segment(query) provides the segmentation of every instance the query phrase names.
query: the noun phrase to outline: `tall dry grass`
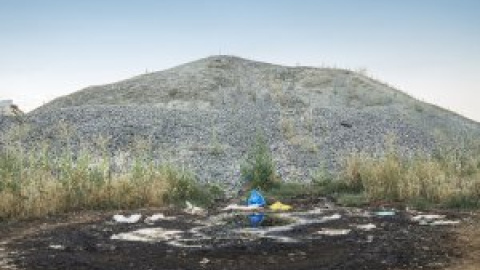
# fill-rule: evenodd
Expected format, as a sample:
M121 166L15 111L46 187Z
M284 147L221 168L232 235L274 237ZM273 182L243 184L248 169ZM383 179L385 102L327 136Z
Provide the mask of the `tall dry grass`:
M147 164L140 167L131 168L130 173L119 175L112 175L100 165L89 164L82 160L75 162L65 157L46 163L32 155L22 156L10 153L0 153L0 219L25 218L36 217L64 212L73 210L118 208L122 209L146 206L161 206L164 202L164 194L170 189L169 184L173 181L169 178L178 176L166 172L173 170L168 166L162 166L158 167Z
M166 203L181 203L181 200L196 200L206 204L210 198L210 192L199 192L205 188L196 182L194 175L187 171L179 169L171 164L157 164L154 159L148 156L148 151L140 147L135 155L133 162L127 163L121 173L111 172L111 166L112 160L108 154L95 155L86 150L82 151L75 156L70 152L66 151L60 153L50 150L48 144L42 144L35 149L25 150L20 137L13 137L0 151L0 220L33 218L76 210L91 209L128 209L152 206L160 206Z
M423 202L458 207L480 207L480 157L468 151L455 156L441 154L430 156L420 154L409 158L402 157L394 147L390 147L384 156L376 157L363 153L352 154L347 158L342 178L348 186L363 190L369 201Z

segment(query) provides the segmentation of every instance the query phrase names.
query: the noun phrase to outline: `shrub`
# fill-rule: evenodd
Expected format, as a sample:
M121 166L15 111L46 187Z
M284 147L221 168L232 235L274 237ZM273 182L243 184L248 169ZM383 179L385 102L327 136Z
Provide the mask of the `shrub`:
M293 121L289 118L285 117L282 117L280 121L280 124L282 132L285 137L285 138L290 139L294 137L295 135L295 129Z
M241 173L243 178L248 184L252 188L259 188L263 190L268 190L272 188L279 183L279 179L275 171L275 164L273 160L272 155L267 144L265 139L261 134L257 134L255 143L250 150L245 161L244 162L241 167Z
M309 185L299 183L295 183L291 182L292 183L283 183L276 185L267 192L267 197L271 197L275 200L290 199L297 196L302 195L309 193L310 189L309 190Z
M212 129L212 133L210 147L210 153L213 155L219 155L223 153L224 153L224 147L220 142L218 138L216 128Z
M332 175L324 169L321 169L314 173L312 180L312 189L320 190L322 195L326 195L330 196L337 197L341 194L350 194L359 193L363 191L361 187L357 185L353 185L349 182L337 179Z
M164 195L165 201L177 205L185 205L186 200L198 205L207 206L211 204L214 198L217 198L222 195L219 189L212 185L200 185L196 180L194 176L191 172L180 170L174 167L167 165L162 168L162 172L168 184L168 187Z
M425 112L424 111L425 109L424 108L420 103L415 103L413 106L415 111L419 113Z
M348 207L357 207L366 205L368 202L363 193L354 193L352 194L348 193L344 193L346 194L340 194L338 197L336 202L340 205Z
M471 209L479 208L480 206L480 198L477 196L458 195L454 196L453 196L447 200L444 204L446 207L450 208Z

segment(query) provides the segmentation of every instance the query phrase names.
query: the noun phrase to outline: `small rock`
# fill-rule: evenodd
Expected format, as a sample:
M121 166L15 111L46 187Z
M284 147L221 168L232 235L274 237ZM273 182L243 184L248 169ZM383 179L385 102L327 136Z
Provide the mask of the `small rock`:
M460 223L460 221L456 220L436 220L438 221L434 221L430 223L431 226L444 225L456 225Z
M368 235L366 241L368 243L369 243L373 242L374 236L372 235Z
M198 263L203 264L207 264L211 261L209 259L205 257L206 258L204 258Z
M156 222L156 221L163 220L173 220L176 218L174 217L167 217L163 214L161 213L159 214L155 214L151 216L146 218L144 222L148 224L152 224Z
M187 207L184 209L184 213L185 212L192 215L206 215L206 210L200 207L195 206L191 203L187 201L186 203Z
M57 250L65 250L65 246L61 245L49 245L49 248Z
M445 215L429 214L420 214L422 215L418 215L411 218L412 221L419 222L423 220L424 221L429 221L433 220L444 219L445 217Z
M349 229L322 229L321 231L317 231L317 234L331 236L337 236L349 234L352 231Z
M112 251L116 250L116 246L115 245L107 244L101 244L101 243L96 245L96 250L99 251Z
M358 225L355 227L361 230L369 231L375 229L376 227L377 226L371 223L363 225Z

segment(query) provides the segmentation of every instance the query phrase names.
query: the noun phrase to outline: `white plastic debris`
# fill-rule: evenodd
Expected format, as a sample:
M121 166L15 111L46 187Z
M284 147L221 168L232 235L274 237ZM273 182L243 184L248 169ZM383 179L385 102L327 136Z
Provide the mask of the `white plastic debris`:
M321 214L326 210L328 209L324 208L315 208L312 210L308 211L308 214Z
M53 245L49 245L49 248L57 250L64 250L65 248L66 247L62 245L58 245L52 244Z
M204 258L198 263L203 264L207 264L211 261L207 258Z
M191 203L187 201L186 202L186 208L184 209L184 213L185 212L192 215L206 215L206 210L202 208L201 207L195 206Z
M357 224L356 228L361 230L368 231L372 230L376 228L376 225L371 223L368 224L358 225Z
M267 238L272 239L278 242L283 243L296 243L300 241L296 239L291 237L275 235L268 235L263 237Z
M139 241L142 242L151 242L168 241L174 239L178 239L179 235L183 233L183 231L175 230L166 230L162 228L145 228L129 232L112 235L111 239L114 240Z
M411 217L413 218L410 219L415 222L426 221L431 221L436 220L443 219L447 216L444 215L430 214L422 214Z
M379 211L375 212L375 215L384 217L389 216L394 216L396 214L395 211Z
M159 214L155 214L146 218L144 222L148 224L152 224L157 221L162 220L173 220L176 218L174 217L167 217L163 214L161 213Z
M460 221L456 220L446 220L446 215L430 214L421 214L411 217L412 222L418 222L419 225L431 226L448 225L455 225L460 223Z
M438 220L434 221L428 224L429 225L433 226L442 225L455 225L460 223L460 221L456 220Z
M243 211L247 212L252 211L262 210L263 208L262 206L255 204L247 206L243 205L233 204L231 204L221 210L225 211L234 210L239 211Z
M330 216L326 216L321 219L324 221L326 221L337 220L341 218L341 215L339 214L334 214Z
M130 223L130 224L139 222L142 216L141 214L133 214L129 216L119 215L115 215L113 216L113 220L118 223Z
M363 210L359 209L352 209L350 213L349 212L349 216L356 217L367 218L371 218L373 214L368 211Z
M349 234L352 231L349 229L323 229L319 231L317 231L317 234L331 236L337 236Z

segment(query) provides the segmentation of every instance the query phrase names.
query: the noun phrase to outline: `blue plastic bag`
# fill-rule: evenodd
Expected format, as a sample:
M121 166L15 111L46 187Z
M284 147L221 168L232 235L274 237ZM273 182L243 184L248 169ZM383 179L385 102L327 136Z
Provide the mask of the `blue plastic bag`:
M265 199L260 192L255 189L254 188L251 192L249 197L247 201L247 205L250 206L256 205L262 207L266 205L266 203Z

